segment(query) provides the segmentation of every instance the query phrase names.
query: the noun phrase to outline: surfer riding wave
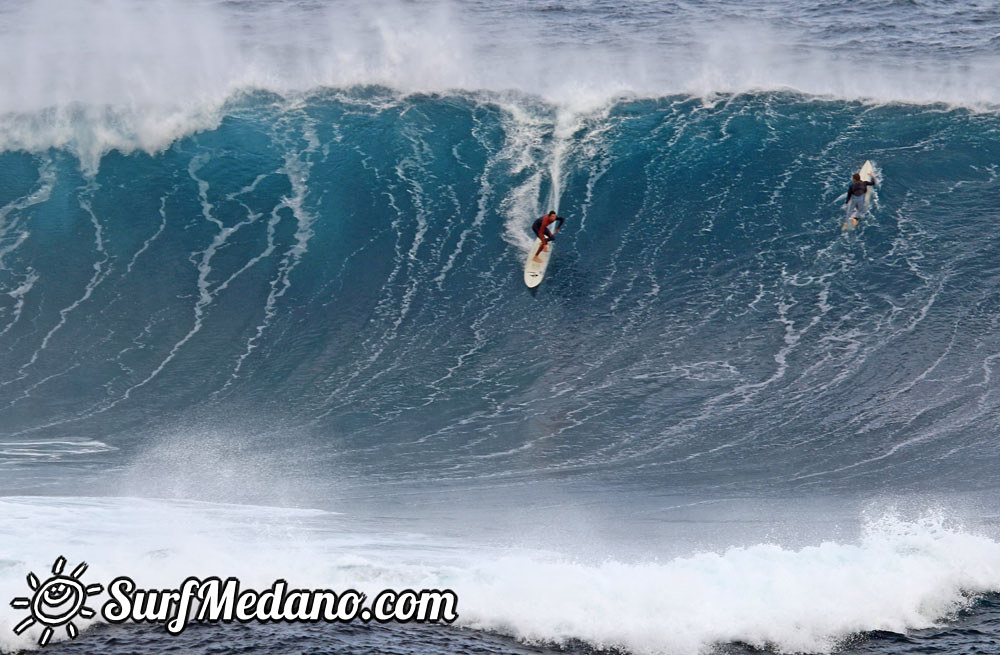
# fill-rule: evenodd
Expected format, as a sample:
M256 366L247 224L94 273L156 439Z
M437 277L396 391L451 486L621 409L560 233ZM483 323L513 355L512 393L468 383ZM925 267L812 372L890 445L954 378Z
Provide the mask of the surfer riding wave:
M558 222L555 232L558 233L565 221L564 217L557 216L554 210L544 216L535 220L532 226L532 231L542 242L535 254L533 258L535 262L541 262L539 256L543 251L548 249L548 243L554 240L554 234L549 230L549 226L554 222Z

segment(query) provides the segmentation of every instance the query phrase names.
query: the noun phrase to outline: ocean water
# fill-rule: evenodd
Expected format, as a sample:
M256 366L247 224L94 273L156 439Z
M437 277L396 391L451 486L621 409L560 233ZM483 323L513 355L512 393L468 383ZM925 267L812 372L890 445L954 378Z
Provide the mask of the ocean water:
M75 640L59 627L45 653L612 653L659 654L995 652L1000 644L1000 238L1000 7L991 2L918 0L812 5L777 1L437 1L7 0L0 10L0 238L0 652L38 649L39 626L14 634L27 612L8 603L29 593L28 572L45 578L57 557L89 564L87 583L129 575L145 588L176 588L187 576L233 576L261 590L279 578L303 589L452 589L458 596L458 621L445 624L197 624L175 637L159 625L80 620ZM520 280L533 220L552 208L567 218L544 283L533 293ZM879 179L872 210L853 234L841 233L847 181L869 159Z

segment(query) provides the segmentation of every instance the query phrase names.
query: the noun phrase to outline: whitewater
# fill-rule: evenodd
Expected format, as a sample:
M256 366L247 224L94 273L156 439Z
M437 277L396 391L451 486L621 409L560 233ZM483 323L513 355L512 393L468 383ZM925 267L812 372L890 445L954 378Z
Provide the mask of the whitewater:
M162 626L80 620L78 637L59 627L45 652L279 652L299 649L365 653L840 653L963 652L996 644L1000 580L996 437L1000 423L1000 243L994 231L1000 215L1000 11L990 3L914 1L808 7L786 2L415 2L12 0L0 10L0 270L0 653L38 648L39 629L14 634L26 611L10 605L62 555L93 583L128 574L144 588L175 588L188 576L232 576L263 590L279 578L302 589L454 589L459 619L450 625L282 624L204 625L170 636ZM534 294L520 281L532 221L552 208L567 218L544 283ZM841 234L847 181L869 159L879 180L871 213L854 233Z

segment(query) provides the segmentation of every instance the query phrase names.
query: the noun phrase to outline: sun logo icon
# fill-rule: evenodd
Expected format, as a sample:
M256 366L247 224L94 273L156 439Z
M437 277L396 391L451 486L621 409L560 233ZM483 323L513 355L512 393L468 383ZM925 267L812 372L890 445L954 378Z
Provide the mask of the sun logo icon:
M68 576L62 574L67 560L59 555L52 567L52 576L42 584L33 572L28 574L27 579L28 585L34 593L31 598L23 597L14 598L9 605L16 609L28 609L30 614L13 629L18 636L37 622L45 626L37 644L43 647L48 644L56 627L66 625L67 636L72 639L78 635L78 629L72 621L78 616L88 620L95 616L95 611L86 606L88 596L99 594L103 589L102 584L93 584L85 587L79 579L89 566L84 562L80 563Z

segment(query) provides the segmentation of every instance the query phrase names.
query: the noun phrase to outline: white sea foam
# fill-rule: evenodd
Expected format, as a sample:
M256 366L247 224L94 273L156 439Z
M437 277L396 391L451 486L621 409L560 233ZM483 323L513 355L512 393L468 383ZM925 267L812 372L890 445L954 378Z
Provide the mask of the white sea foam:
M115 448L96 440L40 440L8 441L0 442L0 455L11 460L32 460L49 461L116 450Z
M931 625L968 605L971 594L997 589L1000 579L1000 543L947 527L936 517L909 523L888 516L868 526L860 544L828 542L794 551L767 543L699 554L664 562L629 564L610 561L594 566L565 561L506 559L483 566L475 578L480 582L464 593L464 621L471 626L509 631L524 639L556 640L579 639L601 647L620 646L637 653L699 653L711 644L738 641L788 652L828 652L850 634L871 630L903 631Z
M44 576L56 556L89 563L87 582L105 582L118 575L132 575L141 586L176 587L186 576L237 575L246 585L263 588L279 577L298 587L356 588L371 593L387 588L450 588L458 593L460 625L515 635L521 639L557 642L578 638L599 647L619 646L636 653L695 654L714 643L738 641L794 652L828 652L847 636L869 630L903 631L933 625L969 604L978 593L1000 590L1000 542L951 525L938 514L907 521L888 514L867 522L857 543L824 542L794 549L771 543L737 546L660 561L618 561L611 552L602 560L574 558L573 554L498 548L385 530L386 526L361 528L359 519L320 511L133 499L54 498L0 498L0 597L7 599L26 594L25 576L29 570ZM15 638L11 630L25 612L0 604L0 651L30 645L33 632Z
M78 153L85 168L93 169L107 150L157 152L181 136L217 125L226 102L242 90L263 89L291 95L323 87L382 85L404 92L515 91L579 111L590 111L617 96L687 94L709 97L721 93L782 89L838 98L980 106L1000 106L1000 90L992 83L1000 69L1000 58L984 53L944 58L918 52L884 53L876 61L852 48L840 48L777 25L767 16L755 19L665 17L637 32L621 33L610 19L587 25L592 34L578 35L578 24L552 25L513 5L491 13L478 6L445 1L414 3L399 0L347 3L219 3L202 0L82 0L78 1L42 0L18 3L4 12L0 52L11 65L0 68L0 150L66 147Z

